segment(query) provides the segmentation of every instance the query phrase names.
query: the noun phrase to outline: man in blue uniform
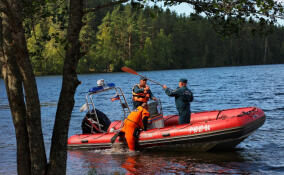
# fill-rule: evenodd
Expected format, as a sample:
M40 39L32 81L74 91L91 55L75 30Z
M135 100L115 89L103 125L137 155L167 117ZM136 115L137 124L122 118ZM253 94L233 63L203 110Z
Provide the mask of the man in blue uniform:
M194 101L193 100L193 95L191 91L187 88L187 79L182 78L179 82L179 87L175 90L168 89L166 85L163 85L165 92L168 96L175 97L175 101L176 107L178 111L179 115L179 124L191 123L190 122L191 111L190 108L190 102Z

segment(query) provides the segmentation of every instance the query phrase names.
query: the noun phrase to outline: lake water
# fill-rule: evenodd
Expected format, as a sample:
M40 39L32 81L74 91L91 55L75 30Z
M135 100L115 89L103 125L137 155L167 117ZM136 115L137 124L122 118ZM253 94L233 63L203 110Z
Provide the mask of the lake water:
M265 124L240 144L234 150L227 152L213 152L203 153L166 151L162 152L140 152L132 154L111 150L96 151L92 150L68 150L67 174L75 175L80 174L201 174L284 174L284 69L284 65L264 65L260 66L227 67L195 69L138 72L171 88L177 87L179 78L189 78L189 87L194 94L195 99L191 106L192 112L196 112L241 107L256 106L264 110L267 116ZM107 83L112 82L123 89L129 104L131 100L131 92L133 85L140 80L137 76L126 73L107 73L99 74L78 75L83 84L78 87L75 97L76 103L74 108L70 125L69 136L81 133L81 123L84 113L79 112L80 107L84 104L85 96L81 93L96 85L97 79L104 79ZM0 80L0 174L16 174L16 143L14 130L3 80ZM61 86L61 76L46 76L37 78L38 89L41 103L43 131L47 153L49 155L50 144L56 108ZM109 98L115 94L107 93L95 99L97 108L105 112L111 120L121 119L121 110L117 101L111 102ZM174 98L168 98L160 86L148 82L154 95L161 99L165 116L177 113L174 104Z

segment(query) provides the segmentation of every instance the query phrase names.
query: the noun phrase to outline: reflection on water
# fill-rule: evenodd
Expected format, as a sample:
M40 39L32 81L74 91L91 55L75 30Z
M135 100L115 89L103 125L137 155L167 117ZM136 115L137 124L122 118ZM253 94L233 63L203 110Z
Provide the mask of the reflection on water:
M43 107L49 107L54 106L52 107L57 107L57 102L41 102L40 106Z
M237 151L217 153L184 153L167 151L169 152L140 152L132 153L120 151L116 153L111 150L112 154L108 153L109 150L98 151L78 150L73 150L68 152L69 160L74 161L80 160L83 161L83 166L87 168L88 170L87 174L119 174L123 173L130 174L209 174L241 174L246 173L246 169L244 172L240 166L245 160Z
M261 66L227 67L199 69L171 70L138 72L169 87L176 88L179 78L185 77L189 79L189 88L193 91L195 99L191 106L192 112L215 110L252 106L256 106L264 110L267 116L265 124L230 152L192 153L184 153L168 151L164 152L140 152L133 154L124 151L114 149L101 151L83 150L70 150L68 154L67 175L91 174L208 174L284 174L284 123L283 119L284 115L284 65L264 65ZM79 93L86 92L90 87L95 86L98 79L104 79L108 83L112 82L123 89L127 101L131 105L131 94L132 86L139 82L139 77L125 73L106 73L100 74L78 75L82 84L78 87L75 97L75 104L70 123L69 136L81 133L81 124L84 114L79 112L80 107L85 103L85 96ZM15 134L3 79L0 80L0 174L16 174L16 145ZM54 121L61 85L62 76L47 76L43 77L36 77L41 105L42 124L47 156L49 152ZM121 119L122 114L119 102L109 100L114 94L108 91L94 99L96 106L106 114L112 121ZM160 86L148 82L154 95L162 100L164 115L177 114L174 104L174 98L170 98L165 94Z
M0 105L0 110L9 110L10 108L10 106L8 105Z

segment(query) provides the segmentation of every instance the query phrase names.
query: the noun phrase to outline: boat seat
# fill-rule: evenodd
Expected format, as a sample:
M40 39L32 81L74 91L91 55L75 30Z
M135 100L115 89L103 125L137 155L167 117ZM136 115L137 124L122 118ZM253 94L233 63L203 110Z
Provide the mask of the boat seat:
M148 120L148 129L161 128L165 127L164 126L164 121L162 113L159 112L158 107L158 103L159 102L155 101L148 104L148 110L150 114L150 116Z

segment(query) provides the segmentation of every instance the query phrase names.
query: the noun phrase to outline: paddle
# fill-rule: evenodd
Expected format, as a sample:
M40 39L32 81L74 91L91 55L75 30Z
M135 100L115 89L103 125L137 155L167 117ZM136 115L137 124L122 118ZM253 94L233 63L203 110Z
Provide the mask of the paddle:
M118 131L111 139L111 143L113 144L118 136L120 135L120 131Z
M159 83L144 76L139 74L134 70L128 67L124 66L121 68L122 71L127 72L132 74L137 75L141 77L145 77L146 78L150 81L163 87L163 85Z

